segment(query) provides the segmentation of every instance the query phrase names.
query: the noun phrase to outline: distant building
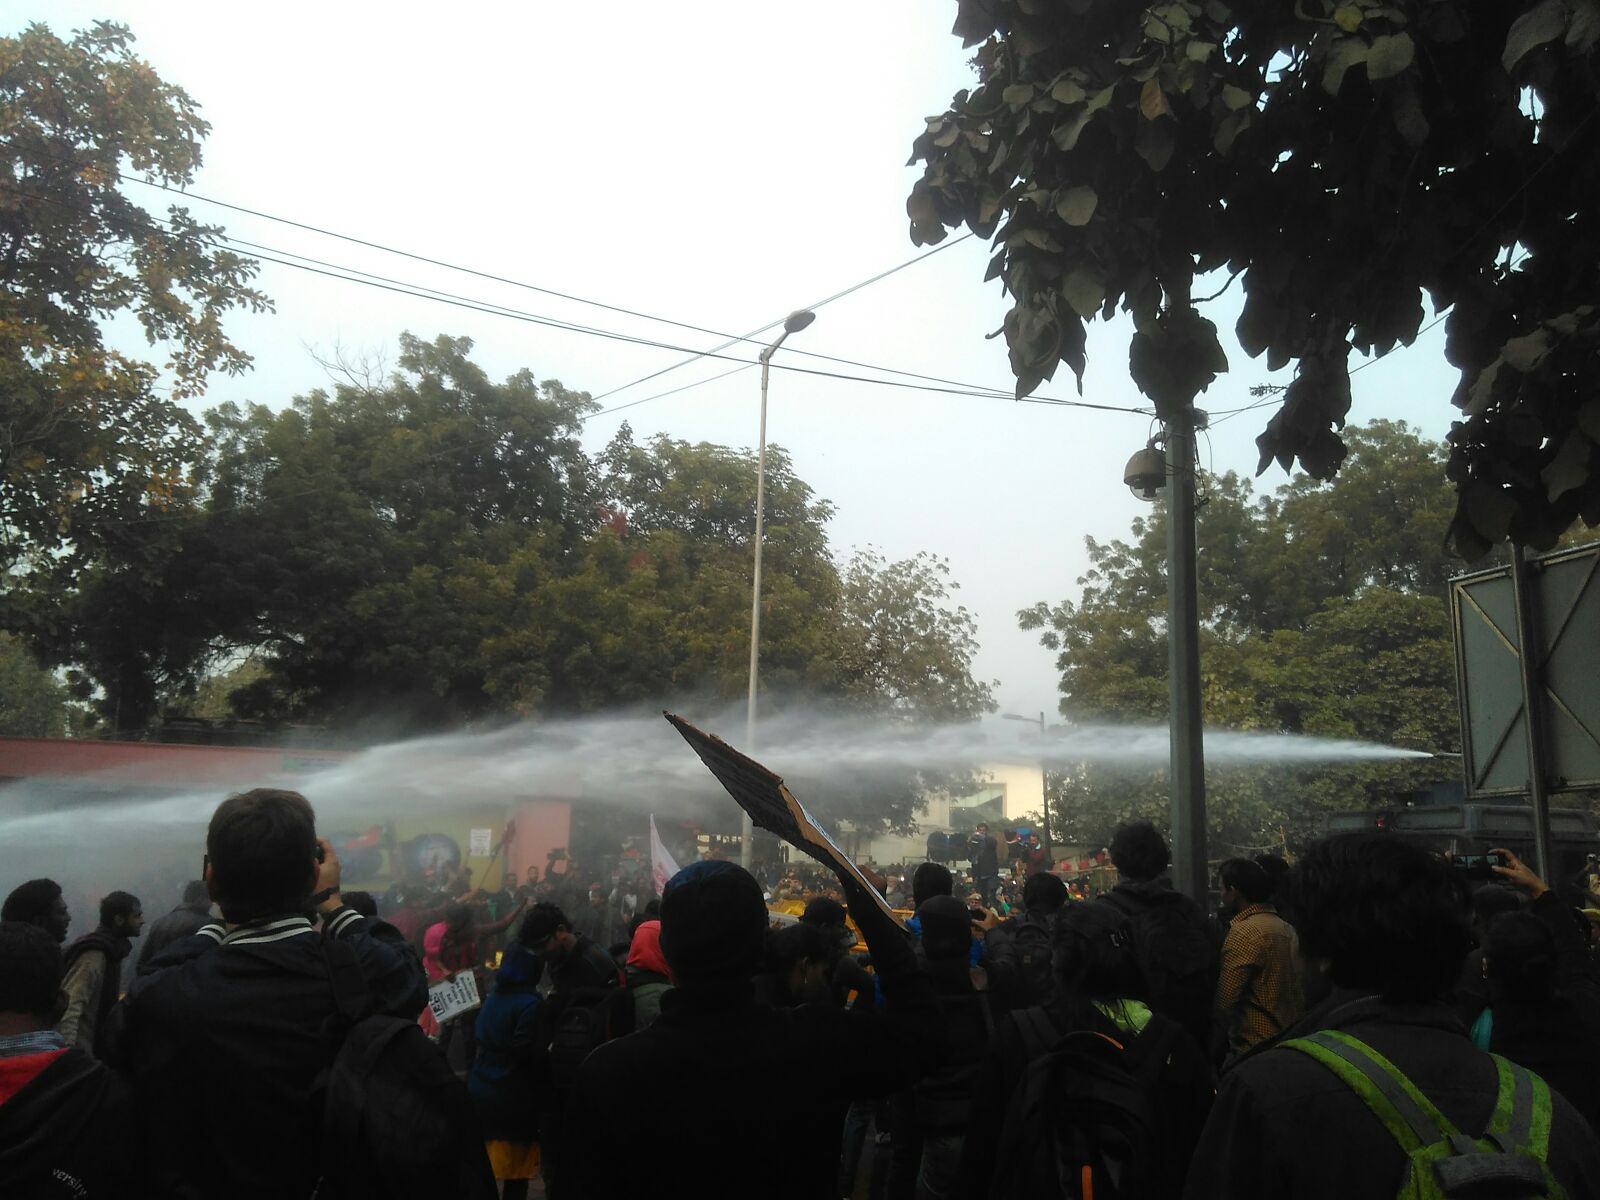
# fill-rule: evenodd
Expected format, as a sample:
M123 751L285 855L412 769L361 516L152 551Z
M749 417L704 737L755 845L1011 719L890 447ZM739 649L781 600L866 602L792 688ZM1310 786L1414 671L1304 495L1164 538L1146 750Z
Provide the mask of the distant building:
M1030 814L1037 816L1044 808L1044 774L1039 764L988 764L975 770L982 783L975 791L959 796L932 794L918 814L915 832L908 834L864 834L843 824L841 845L859 861L871 860L881 866L923 862L927 858L928 836L932 833L968 834L979 822L987 822L996 836L1002 823L1026 821Z

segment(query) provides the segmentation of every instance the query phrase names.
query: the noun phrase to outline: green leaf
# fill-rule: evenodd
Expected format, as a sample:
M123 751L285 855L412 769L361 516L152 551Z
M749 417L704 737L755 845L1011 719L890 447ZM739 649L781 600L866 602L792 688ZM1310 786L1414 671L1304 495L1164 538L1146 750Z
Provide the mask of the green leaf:
M1367 71L1369 80L1375 81L1394 77L1410 67L1415 58L1415 44L1408 33L1377 36L1371 45L1367 59Z
M1087 185L1079 185L1066 189L1056 201L1056 212L1063 222L1070 226L1080 227L1086 225L1093 216L1097 206L1098 199L1096 191Z
M1493 405L1496 384L1503 361L1498 358L1479 373L1467 393L1464 411L1473 416L1481 415Z
M951 122L933 138L933 144L944 149L952 146L960 139L961 129L957 124Z
M1176 136L1173 122L1145 121L1137 124L1135 136L1135 150L1146 162L1152 171L1161 172L1171 159L1175 147Z
M1034 97L1034 88L1032 84L1026 83L1017 83L1005 88L1002 94L1002 98L1005 104L1014 109L1018 109L1027 105Z
M1198 40L1191 40L1186 44L1185 51L1186 58L1192 62L1205 63L1217 49L1217 43Z
M1362 24L1362 14L1359 6L1348 4L1337 7L1333 14L1333 20L1344 33L1354 33Z
M1549 333L1543 330L1537 330L1527 335L1507 340L1502 349L1501 358L1505 364L1522 373L1526 374L1536 369L1548 354L1551 348Z
M1501 61L1507 72L1511 72L1533 50L1563 35L1566 29L1566 13L1562 0L1543 0L1518 18L1510 27Z
M1600 3L1595 0L1571 0L1569 18L1565 36L1565 45L1580 54L1586 54L1600 42Z
M1565 439L1555 457L1541 472L1541 478L1546 485L1548 499L1553 502L1566 493L1587 483L1590 474L1589 465L1593 445L1581 431L1573 430Z
M1104 302L1105 292L1104 281L1086 267L1078 266L1071 270L1061 284L1061 294L1076 313L1085 318L1093 317Z
M1231 84L1226 84L1222 90L1222 97L1224 105L1231 111L1236 111L1253 105L1254 99L1250 92Z
M1516 510L1516 501L1502 486L1486 481L1475 481L1461 492L1461 503L1474 529L1490 544L1503 541L1509 532L1511 520Z
M1328 53L1323 68L1322 85L1325 92L1332 96L1338 96L1345 75L1350 67L1366 61L1369 51L1367 44L1359 38L1346 36L1336 39Z
M1239 133L1249 126L1254 115L1254 109L1246 108L1228 114L1217 126L1214 135L1214 145L1218 153L1225 155L1229 153Z
M1168 115L1171 111L1158 80L1154 76L1145 82L1141 90L1140 101L1140 109L1145 118L1152 121L1163 115Z
M1594 442L1600 446L1600 396L1588 400L1581 406L1576 415L1576 425Z
M1394 120L1396 128L1407 145L1415 148L1425 143L1430 131L1430 126L1423 112L1415 91L1408 89L1396 104L1394 112Z
M1087 94L1081 85L1069 78L1063 77L1054 83L1050 90L1049 95L1058 102L1065 104L1077 103L1083 101Z
M1085 107L1076 111L1065 121L1055 126L1051 134L1052 140L1058 149L1067 153L1074 149L1082 131L1094 115L1092 109Z

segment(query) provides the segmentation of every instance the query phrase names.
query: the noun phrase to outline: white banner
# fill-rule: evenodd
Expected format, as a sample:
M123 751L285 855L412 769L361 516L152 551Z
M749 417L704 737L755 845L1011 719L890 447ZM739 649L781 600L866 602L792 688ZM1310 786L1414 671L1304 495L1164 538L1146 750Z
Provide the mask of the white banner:
M661 840L652 814L650 818L650 836L652 872L655 890L658 895L663 894L666 883L681 869L667 850Z
M481 1006L474 970L462 970L451 980L443 980L429 987L428 1003L436 1021L441 1025L452 1018Z

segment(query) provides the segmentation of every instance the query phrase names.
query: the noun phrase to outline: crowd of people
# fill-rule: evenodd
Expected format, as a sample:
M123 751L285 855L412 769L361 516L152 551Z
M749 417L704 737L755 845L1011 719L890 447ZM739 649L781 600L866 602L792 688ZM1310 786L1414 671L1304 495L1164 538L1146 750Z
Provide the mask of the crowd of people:
M1119 881L1103 895L1084 899L1051 871L1025 871L1010 900L980 845L967 881L936 861L882 880L876 897L853 875L777 869L761 878L715 857L684 867L657 897L642 872L591 880L573 863L487 895L459 876L374 897L342 890L340 861L298 793L261 789L224 800L207 828L205 876L147 928L140 900L123 891L106 895L93 930L69 942L72 917L59 884L39 878L13 888L0 911L0 1195L22 1197L526 1197L632 1197L676 1191L785 1197L1187 1197L1198 1200L1391 1196L1600 1196L1600 971L1578 903L1504 851L1489 880L1474 881L1446 859L1386 833L1340 835L1312 844L1291 867L1279 858L1230 859L1219 866L1220 908L1209 914L1170 884L1168 844L1148 822L1121 826L1108 849ZM482 1002L430 1024L429 988L470 972ZM794 921L774 923L775 905L799 904Z

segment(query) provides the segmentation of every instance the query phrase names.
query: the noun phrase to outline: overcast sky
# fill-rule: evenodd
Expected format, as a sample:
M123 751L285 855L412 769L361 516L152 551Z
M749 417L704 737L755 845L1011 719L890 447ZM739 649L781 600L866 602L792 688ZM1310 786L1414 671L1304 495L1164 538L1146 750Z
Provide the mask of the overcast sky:
M885 0L774 5L698 0L593 4L284 4L11 2L6 28L46 20L58 34L103 17L130 24L150 64L197 99L213 127L195 192L563 293L739 335L914 257L903 204L917 170L904 165L921 124L972 78L946 2ZM768 437L790 450L799 474L839 509L830 531L838 553L871 543L895 558L926 550L948 557L983 644L976 666L1006 712L1054 711L1058 679L1052 655L1016 626L1017 609L1077 595L1086 536L1121 537L1142 507L1121 484L1122 465L1150 433L1146 416L937 394L774 372ZM497 378L523 367L597 396L680 360L682 355L405 297L268 264L258 281L277 301L274 316L234 316L228 331L257 361L250 375L214 380L205 401L280 403L328 381L305 348L388 351L399 333L470 335L476 360ZM1002 340L986 341L1007 308L998 282L983 284L988 248L972 239L825 307L792 347L989 387L1012 387ZM251 241L545 316L705 350L718 339L399 259L194 202L193 213ZM753 447L757 436L758 376L754 369L590 421L587 441L596 449L627 419L641 439L655 433ZM1355 379L1354 420L1402 417L1437 438L1449 427L1452 383L1439 327ZM1091 328L1084 401L1133 407L1146 403L1126 377L1127 321ZM1252 403L1248 388L1270 377L1232 342L1238 290L1209 307L1233 365L1200 404L1218 411ZM1201 449L1202 465L1253 473L1263 411L1222 422ZM705 360L605 399L620 405L722 373L737 364ZM1078 398L1069 369L1040 394ZM171 197L131 184L129 195L160 210ZM789 363L854 370L788 356ZM1260 486L1284 481L1273 466Z

